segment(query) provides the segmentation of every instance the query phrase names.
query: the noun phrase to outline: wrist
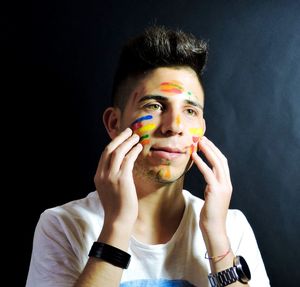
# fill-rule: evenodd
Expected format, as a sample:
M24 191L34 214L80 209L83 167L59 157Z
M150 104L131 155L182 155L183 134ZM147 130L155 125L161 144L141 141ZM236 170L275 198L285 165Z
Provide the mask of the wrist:
M112 223L104 222L103 228L97 241L112 245L125 251L128 249L129 241L131 237L132 233L133 226L128 225L130 224L125 224L121 222L114 222Z

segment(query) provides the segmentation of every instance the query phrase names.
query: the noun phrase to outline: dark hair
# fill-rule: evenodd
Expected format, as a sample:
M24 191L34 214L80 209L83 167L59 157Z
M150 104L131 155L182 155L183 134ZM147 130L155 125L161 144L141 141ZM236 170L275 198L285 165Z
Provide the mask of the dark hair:
M168 29L162 26L154 26L148 28L140 35L129 40L123 47L120 56L113 84L112 93L113 105L123 109L125 105L132 88L129 82L131 79L137 80L148 72L156 68L163 67L188 67L194 70L197 75L201 83L201 77L207 61L208 50L208 46L205 41L197 39L194 35L186 33L180 30L174 30Z

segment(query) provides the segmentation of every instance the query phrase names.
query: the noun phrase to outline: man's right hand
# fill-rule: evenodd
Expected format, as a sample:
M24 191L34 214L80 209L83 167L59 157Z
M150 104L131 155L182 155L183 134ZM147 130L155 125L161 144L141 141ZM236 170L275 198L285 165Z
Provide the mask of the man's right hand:
M131 129L127 128L109 143L103 152L100 159L94 179L95 185L104 208L105 216L105 225L127 225L127 227L133 226L136 220L138 212L138 204L136 190L133 178L133 170L134 164L139 154L143 148L139 141L139 135L133 134Z

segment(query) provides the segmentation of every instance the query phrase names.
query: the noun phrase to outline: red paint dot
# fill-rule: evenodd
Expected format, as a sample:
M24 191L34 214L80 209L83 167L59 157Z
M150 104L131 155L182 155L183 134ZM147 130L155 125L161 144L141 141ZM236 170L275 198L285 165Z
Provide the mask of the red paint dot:
M192 136L194 137L192 138L194 143L197 143L199 141L199 137Z

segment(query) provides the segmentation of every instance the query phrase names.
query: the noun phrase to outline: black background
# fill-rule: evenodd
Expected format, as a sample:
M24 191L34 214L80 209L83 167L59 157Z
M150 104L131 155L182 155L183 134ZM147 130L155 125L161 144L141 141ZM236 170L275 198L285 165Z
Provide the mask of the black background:
M13 18L7 21L10 30L7 43L13 55L6 73L12 78L8 98L12 112L7 120L16 119L9 131L14 151L9 161L8 170L12 172L12 201L18 201L20 207L17 213L17 237L24 259L18 258L18 276L13 277L10 286L24 286L29 264L34 229L40 214L44 209L84 196L94 189L93 177L101 151L109 141L102 125L102 112L109 102L112 78L121 44L130 36L142 31L147 25L159 24L182 29L208 41L210 46L208 66L204 78L206 98L205 115L207 126L207 134L228 158L234 187L231 207L241 209L246 215L254 230L272 286L296 286L299 281L299 240L300 232L299 215L300 181L299 174L300 152L300 35L300 1L198 1L137 1L33 1L31 7L19 7ZM202 198L201 177L194 168L187 177L186 187Z

